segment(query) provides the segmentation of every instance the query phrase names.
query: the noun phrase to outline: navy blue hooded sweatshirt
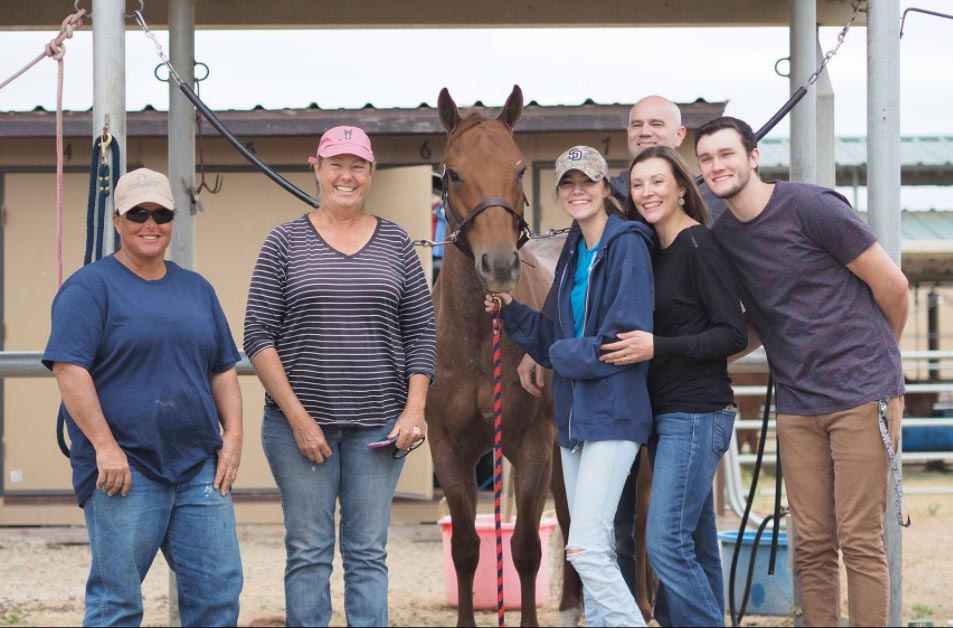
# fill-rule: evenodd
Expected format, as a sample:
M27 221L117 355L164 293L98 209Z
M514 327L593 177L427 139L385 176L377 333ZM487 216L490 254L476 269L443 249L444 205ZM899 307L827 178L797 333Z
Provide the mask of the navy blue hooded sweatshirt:
M610 216L590 271L583 336L576 338L571 298L580 232L575 222L556 266L563 270L554 280L558 286L558 308L555 320L515 301L502 309L502 316L507 334L540 364L554 370L553 389L560 446L572 449L581 441L622 440L646 443L652 427L652 413L647 386L648 361L620 366L600 362L600 345L618 340L617 333L634 330L653 331L654 288L650 249L653 245L653 232L647 225Z

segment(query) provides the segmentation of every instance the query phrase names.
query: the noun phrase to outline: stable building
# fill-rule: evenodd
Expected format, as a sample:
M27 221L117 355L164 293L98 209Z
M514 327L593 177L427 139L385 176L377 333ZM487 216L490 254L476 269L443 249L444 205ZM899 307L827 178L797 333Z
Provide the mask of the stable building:
M324 130L339 125L358 125L370 133L378 161L367 203L368 210L403 225L414 240L432 238L435 173L440 172L446 137L433 108L379 109L370 106L355 110L263 110L219 112L221 120L246 146L288 180L309 193L316 194L313 173L307 162ZM0 204L2 208L0 315L3 325L2 351L42 351L49 333L50 304L57 290L56 235L55 120L50 111L0 113ZM260 246L270 229L310 210L254 168L204 120L196 139L196 203L179 210L195 212L196 269L214 285L240 347L247 289ZM16 378L3 380L0 434L3 438L0 487L0 525L83 523L72 493L68 460L58 451L54 431L60 396L52 377ZM578 106L543 106L528 104L515 133L529 168L524 182L527 220L537 234L569 223L553 194L553 161L564 149L586 143L603 151L613 171L626 168L629 161L625 127L631 105L586 103ZM902 216L902 264L916 290L914 303L941 302L925 292L949 282L953 276L953 213L907 211ZM282 519L276 489L259 442L264 391L253 374L242 376L246 445L234 494L239 522L277 522ZM92 113L74 112L65 114L65 151L63 275L67 277L82 265L87 235L86 223L90 168ZM905 138L901 143L903 184L953 185L953 138ZM149 109L127 114L127 170L143 166L166 172L168 160L168 113ZM423 450L408 457L398 491L400 498L432 499L433 471L429 453ZM865 184L864 150L853 137L837 139L837 185ZM723 114L726 102L679 103L688 135L679 152L694 169L693 133L700 124ZM788 140L762 141L762 172L765 178L787 179ZM928 348L922 338L929 325L929 308L915 306L902 348ZM938 329L953 328L953 311L933 310ZM426 271L431 272L431 249L418 250ZM844 155L843 146L856 150Z

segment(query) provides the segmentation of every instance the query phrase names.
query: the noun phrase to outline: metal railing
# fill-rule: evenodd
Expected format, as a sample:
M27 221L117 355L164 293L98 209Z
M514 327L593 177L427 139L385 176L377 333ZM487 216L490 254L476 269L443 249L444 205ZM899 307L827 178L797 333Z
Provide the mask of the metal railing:
M736 435L738 429L761 429L761 421L739 420L735 423L735 429L729 449L724 458L725 481L728 504L739 517L743 512L747 498L741 476L741 465L753 464L756 459L755 454L740 454ZM41 362L42 352L0 352L0 379L26 377L48 377L52 374ZM767 372L768 366L764 351L760 349L730 365L730 372ZM953 462L953 451L931 452L902 452L901 461L915 463L936 461ZM953 418L915 418L907 417L904 428L953 427ZM903 353L903 360L953 360L953 351L912 351ZM953 383L907 384L907 392L953 392ZM906 494L953 494L953 487L937 486L933 487L907 487ZM755 396L764 394L764 386L735 386L734 391L736 396ZM254 371L244 352L240 350L241 360L237 366L239 375L253 375ZM765 456L762 464L775 465L774 456ZM753 512L750 517L753 525L760 525L761 519ZM772 419L769 423L769 429L775 429L775 423Z
M41 362L42 352L8 352L0 352L0 379L27 377L45 377L53 375ZM254 370L244 351L239 351L242 360L237 364L238 375L255 375Z
M741 475L741 465L752 465L757 459L756 454L740 454L736 431L746 429L761 430L762 420L736 420L729 449L723 460L727 503L739 518L743 514L747 500L747 496ZM902 353L902 361L930 360L927 370L941 370L943 359L953 364L953 351L906 351ZM760 349L730 365L729 372L768 372L768 365L764 350ZM944 462L953 462L953 451L937 451L921 452L901 452L900 461L909 463ZM918 429L933 427L953 427L953 418L929 417L904 417L903 428ZM938 383L906 384L906 393L953 392L953 383ZM905 487L904 492L909 495L953 495L953 486L921 486L917 487ZM733 386L735 396L764 396L766 387L754 385ZM763 465L774 466L777 461L773 451L767 451L762 461ZM754 526L760 525L763 518L752 512L748 518ZM776 429L776 423L772 418L767 425L769 430ZM764 494L774 495L774 490L764 490Z

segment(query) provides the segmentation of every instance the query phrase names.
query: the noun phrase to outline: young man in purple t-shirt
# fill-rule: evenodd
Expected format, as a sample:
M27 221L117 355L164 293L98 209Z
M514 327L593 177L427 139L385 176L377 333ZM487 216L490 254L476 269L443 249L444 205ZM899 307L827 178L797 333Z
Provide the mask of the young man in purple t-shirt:
M759 154L752 128L739 119L724 117L708 122L696 131L695 146L703 177L714 194L727 202L728 209L713 226L713 231L737 271L749 329L747 353L763 343L777 388L777 427L788 498L796 529L796 573L806 626L837 625L840 619L838 548L842 551L847 572L850 626L886 625L889 599L889 577L882 537L888 485L888 455L880 431L880 401L886 402L889 429L895 450L902 411L903 378L898 343L909 313L908 281L846 201L833 190L802 183L761 181L757 173Z

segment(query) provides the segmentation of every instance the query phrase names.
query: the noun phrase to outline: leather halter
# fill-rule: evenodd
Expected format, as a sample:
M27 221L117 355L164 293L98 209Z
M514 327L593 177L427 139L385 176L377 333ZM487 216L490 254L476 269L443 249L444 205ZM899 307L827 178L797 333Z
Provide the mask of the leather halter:
M442 195L445 216L449 226L454 230L446 239L455 245L470 258L474 257L468 247L463 244L460 237L465 227L479 214L491 207L500 207L505 210L517 220L519 227L520 235L517 242L517 249L521 248L531 237L532 233L528 224L522 215L516 211L506 199L494 197L483 200L471 209L463 221L459 221L449 202L449 171L445 164L442 175L443 188ZM523 203L529 205L524 192L522 193Z

